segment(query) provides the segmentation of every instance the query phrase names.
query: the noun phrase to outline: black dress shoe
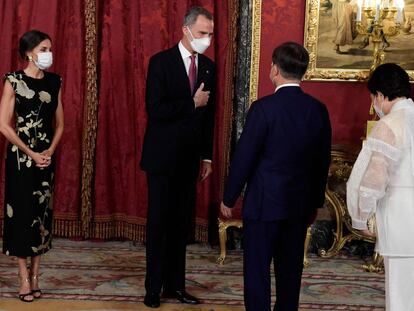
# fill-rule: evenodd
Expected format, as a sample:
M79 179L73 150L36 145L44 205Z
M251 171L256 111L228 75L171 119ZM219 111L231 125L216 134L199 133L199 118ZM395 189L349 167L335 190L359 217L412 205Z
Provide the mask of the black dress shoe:
M160 299L159 294L155 293L147 293L145 296L144 300L144 304L148 307L152 308L156 308L160 307Z
M182 290L177 290L175 291L164 291L163 293L163 297L168 298L174 298L181 302L181 303L192 304L200 304L200 303L199 299L187 293L186 291Z

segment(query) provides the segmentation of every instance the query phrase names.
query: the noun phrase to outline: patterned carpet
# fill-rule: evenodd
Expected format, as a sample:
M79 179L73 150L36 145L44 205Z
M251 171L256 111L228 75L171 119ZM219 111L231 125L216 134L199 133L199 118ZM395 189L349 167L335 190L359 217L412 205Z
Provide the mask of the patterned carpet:
M45 306L49 304L59 305L59 311L70 310L98 310L94 303L100 303L99 310L147 310L141 302L144 294L145 252L143 246L135 246L128 242L78 242L55 239L52 251L43 257L41 283L44 292L43 299L31 304L24 304L15 299L18 287L15 264L15 259L2 255L0 259L0 310L34 310L44 304L43 310L54 310L55 308ZM361 271L361 259L343 256L332 259L324 259L311 255L311 266L304 271L301 298L301 310L384 310L384 276ZM243 310L242 256L241 251L231 251L224 266L218 266L215 262L219 250L204 246L193 245L188 248L187 273L187 290L202 299L203 306L191 307L173 304L174 300L164 300L162 310L195 310L200 311ZM64 308L67 303L85 302L84 306ZM14 305L22 307L16 309Z

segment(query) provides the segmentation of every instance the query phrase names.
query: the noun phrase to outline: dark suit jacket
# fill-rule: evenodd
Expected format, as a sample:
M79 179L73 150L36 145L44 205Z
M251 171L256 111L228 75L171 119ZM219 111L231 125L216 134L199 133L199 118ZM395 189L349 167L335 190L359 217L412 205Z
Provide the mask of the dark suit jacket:
M204 89L211 92L207 106L195 109L195 105L184 63L177 45L151 57L147 74L146 95L146 106L148 121L144 139L141 163L141 169L151 173L172 173L177 169L178 163L184 159L191 159L194 165L198 165L200 159L212 159L214 117L215 79L215 70L214 63L204 55L198 54L197 81L195 91L203 81Z
M331 129L329 117L326 107L316 99L305 93L298 87L293 86L280 88L276 93L261 99L252 104L240 139L238 143L232 160L223 200L225 205L233 207L245 184L247 184L244 200L243 219L269 221L297 217L306 217L323 205L325 188L330 161L331 139Z

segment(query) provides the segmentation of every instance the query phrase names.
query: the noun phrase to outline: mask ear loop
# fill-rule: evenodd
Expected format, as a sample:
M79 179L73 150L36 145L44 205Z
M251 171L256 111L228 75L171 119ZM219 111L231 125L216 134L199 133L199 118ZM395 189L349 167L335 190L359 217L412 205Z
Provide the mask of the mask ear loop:
M195 39L193 35L192 34L191 30L190 30L189 26L186 26L191 36L192 40L194 40Z
M380 109L381 114L384 115L385 115L383 110L384 100L381 101L381 105L379 108L377 104L376 106ZM375 99L379 97L379 95L376 96L378 97L374 98L374 105L378 102L378 101L379 100Z

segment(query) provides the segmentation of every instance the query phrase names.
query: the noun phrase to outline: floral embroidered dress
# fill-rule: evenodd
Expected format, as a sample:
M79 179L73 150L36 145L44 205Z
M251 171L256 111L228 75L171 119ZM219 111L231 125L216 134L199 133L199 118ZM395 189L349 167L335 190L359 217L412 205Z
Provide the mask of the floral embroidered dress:
M36 256L45 253L51 248L52 198L54 167L54 158L51 165L45 168L38 168L34 160L24 153L16 145L9 144L6 158L3 250L6 255L22 257ZM44 72L44 77L40 79L31 78L22 71L5 74L5 79L11 83L15 93L15 125L16 133L26 145L36 152L41 152L49 148L53 138L53 121L58 102L58 95L62 81L59 76L52 73Z

